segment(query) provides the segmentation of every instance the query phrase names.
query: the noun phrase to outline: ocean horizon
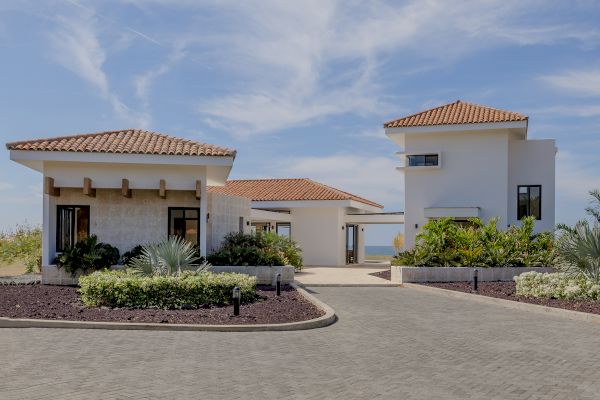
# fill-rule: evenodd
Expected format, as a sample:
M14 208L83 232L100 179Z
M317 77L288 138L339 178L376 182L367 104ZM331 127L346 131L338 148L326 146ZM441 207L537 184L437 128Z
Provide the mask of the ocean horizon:
M365 255L368 256L377 256L375 255L384 256L395 256L397 253L394 247L392 246L382 246L372 245L374 246L365 245Z

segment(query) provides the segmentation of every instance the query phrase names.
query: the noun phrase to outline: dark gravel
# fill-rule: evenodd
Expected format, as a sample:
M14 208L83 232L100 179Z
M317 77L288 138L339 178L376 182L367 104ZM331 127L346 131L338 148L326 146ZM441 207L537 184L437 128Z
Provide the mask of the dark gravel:
M516 282L480 282L478 285L478 292L474 292L472 282L447 282L445 283L422 283L423 285L436 287L451 290L510 300L519 302L535 304L596 314L600 314L600 301L582 301L558 299L537 298L520 296L516 295Z
M370 275L384 279L391 281L391 270L387 270L378 272L371 273L368 275Z
M269 286L260 286L256 289L260 299L256 302L240 305L240 316L233 316L233 306L215 306L191 310L181 310L88 308L81 303L76 287L35 284L31 285L0 285L0 317L84 321L143 322L154 323L205 324L260 324L294 322L312 319L324 315L323 311L308 301L292 287L284 286L280 297L276 296L275 290Z

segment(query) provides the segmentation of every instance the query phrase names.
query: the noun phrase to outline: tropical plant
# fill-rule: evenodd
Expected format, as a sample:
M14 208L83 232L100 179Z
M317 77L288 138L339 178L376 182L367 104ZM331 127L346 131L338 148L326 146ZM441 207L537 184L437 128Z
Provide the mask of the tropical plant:
M132 271L145 275L167 276L180 275L185 271L189 271L200 272L208 267L207 263L197 264L200 259L197 255L198 251L193 244L178 236L172 236L161 242L142 246L141 254L135 258L131 259L127 265Z
M26 273L32 273L40 270L41 266L42 236L42 230L40 226L31 227L22 225L18 225L14 231L6 233L0 233L0 262L11 263L21 260L25 265L26 269Z
M263 265L268 266L293 265L296 270L300 270L303 266L301 254L301 250L295 242L291 239L280 236L274 233L268 233L258 232L249 234L239 233L231 233L226 235L220 248L215 252L209 255L208 260L212 265L253 266Z
M596 222L592 225L580 221L571 229L563 232L557 240L556 245L559 256L557 267L570 276L577 276L581 275L590 280L596 283L600 283L600 223Z
M81 299L84 304L90 307L102 307L159 308L163 309L196 308L209 305L231 304L233 287L240 287L242 302L250 302L256 300L256 278L244 274L228 273L216 274L208 272L202 272L198 273L186 271L176 276L158 275L144 276L129 270L119 271L108 270L95 272L79 278Z
M129 264L133 259L141 255L143 251L143 246L141 245L137 245L131 249L123 254L121 258L121 262L124 266L125 265Z
M417 235L417 242L413 249L399 253L392 262L396 265L429 266L434 267L457 267L461 266L480 267L521 267L550 266L554 264L555 254L552 237L549 233L533 234L534 221L533 217L526 217L521 222L521 226L513 226L504 232L497 229L497 219L492 219L485 225L481 219L475 218L471 219L465 224L458 224L450 218L446 218L431 220L423 227L423 231Z
M74 276L78 272L86 273L91 271L105 269L118 263L120 257L118 249L106 243L98 242L97 235L92 235L79 241L74 245L66 248L56 259L57 268L63 268Z

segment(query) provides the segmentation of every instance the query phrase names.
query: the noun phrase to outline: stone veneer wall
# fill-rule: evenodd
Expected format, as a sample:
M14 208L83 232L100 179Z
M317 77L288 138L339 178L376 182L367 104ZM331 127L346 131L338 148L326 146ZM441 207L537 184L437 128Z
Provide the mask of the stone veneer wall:
M164 240L168 234L168 207L199 207L200 202L195 197L195 191L184 191L168 190L166 199L159 198L158 190L132 190L132 198L122 197L120 189L96 189L96 197L90 197L83 195L81 188L61 188L60 197L53 198L52 212L56 214L56 205L90 205L90 234L96 234L101 242L105 242L117 247L122 254L137 245ZM55 235L55 230L51 233Z
M251 230L247 223L250 219L251 208L250 199L242 197L213 193L208 193L207 206L209 217L207 224L207 252L210 253L218 249L225 235L231 232L239 232L240 228L240 217L243 218L242 226L244 232L248 233Z

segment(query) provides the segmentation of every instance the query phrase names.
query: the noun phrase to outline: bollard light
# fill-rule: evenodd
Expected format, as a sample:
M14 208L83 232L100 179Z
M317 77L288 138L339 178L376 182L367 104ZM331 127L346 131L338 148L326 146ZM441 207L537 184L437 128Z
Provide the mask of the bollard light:
M277 273L276 276L276 292L277 296L280 296L281 294L281 273Z
M232 296L234 305L234 316L238 316L240 311L241 292L239 287L235 286L233 290Z
M478 269L476 269L474 270L473 279L473 287L474 291L478 291Z

